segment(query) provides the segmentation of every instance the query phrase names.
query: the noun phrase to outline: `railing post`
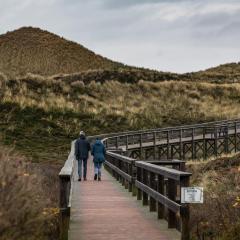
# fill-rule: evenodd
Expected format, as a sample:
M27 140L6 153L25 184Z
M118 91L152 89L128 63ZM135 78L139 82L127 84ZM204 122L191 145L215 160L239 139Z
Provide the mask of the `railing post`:
M142 202L143 206L148 205L148 194L144 192L142 192ZM142 170L142 181L144 185L147 185L147 170L143 169Z
M133 176L133 167L132 162L130 163L128 163L128 173L132 178ZM133 190L133 185L132 181L130 182L128 182L128 188L129 192L132 192Z
M180 134L179 138L180 142L179 149L180 147L180 155L179 153L180 157L181 161L183 158L183 149L182 136L182 131L183 131L181 127L180 132Z
M206 129L207 128L203 127L203 159L206 159L207 157L207 149L206 134Z
M143 157L143 145L142 132L140 135L140 158L142 161Z
M140 182L142 182L142 169L139 167L137 167L137 180ZM138 187L137 192L137 200L142 200L142 192Z
M189 204L182 204L180 213L181 219L181 240L189 240L190 238L190 227L189 229L190 215ZM185 177L181 179L180 180L180 187L189 187L189 177Z
M154 137L153 135L154 139L154 160L156 160L156 154L157 150L156 145L156 133L154 130Z
M168 198L172 200L172 201L176 201L177 189L176 183L175 180L169 178L168 181ZM176 217L176 213L175 213L169 209L168 210L168 227L171 228L176 228L177 221Z
M167 159L170 159L170 150L169 137L169 131L167 131Z
M155 212L156 210L156 200L150 196L150 201L149 208L151 212ZM151 172L150 173L150 188L154 189L154 190L156 189L155 178L155 174Z
M137 194L137 190L135 185L135 181L137 173L135 173L136 170L135 165L135 161L132 161L131 164L132 174L131 172L132 180L132 196L136 196Z
M128 135L126 135L126 152L128 149Z
M224 147L225 153L229 153L229 144L228 137L229 139L228 130L228 125L227 123L226 128L224 128Z
M179 171L184 171L182 172L186 171L186 162L181 162L179 165Z
M218 142L218 134L217 130L218 130L216 126L214 128L214 155L217 156L218 154L218 148L217 150Z
M193 127L192 129L192 160L196 159L195 145L194 138L195 133L195 129Z
M71 180L69 176L61 176L59 177L60 191L60 200L59 204L60 210L60 240L67 240L68 238L68 233L70 214L70 210L68 207L69 196L71 187Z
M128 167L128 163L124 163L123 171L127 173L128 175L129 171L128 173L129 170ZM124 183L125 189L128 189L129 185L129 183L124 177Z
M164 195L164 177L160 175L158 175L157 190L160 194ZM158 219L163 219L164 217L164 207L165 209L164 205L159 202L158 203Z

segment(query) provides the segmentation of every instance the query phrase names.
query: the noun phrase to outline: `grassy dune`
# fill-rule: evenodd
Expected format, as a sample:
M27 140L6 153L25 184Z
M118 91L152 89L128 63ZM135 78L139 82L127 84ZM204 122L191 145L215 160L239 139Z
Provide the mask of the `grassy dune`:
M133 130L178 125L239 117L240 84L224 84L220 85L207 83L200 83L169 81L156 83L140 81L136 84L124 83L113 81L101 83L91 82L87 84L77 80L65 81L30 76L20 79L1 81L0 110L0 131L6 144L13 145L24 154L33 158L33 161L51 161L60 162L65 159L70 140L76 137L80 129L85 130L89 135L127 130Z
M17 30L0 35L0 72L2 72L8 76L19 76L24 75L29 72L44 75L50 75L62 73L70 73L88 70L91 69L111 69L123 66L123 64L117 63L94 53L81 45L71 41L69 41L61 37L51 33L37 28L28 27L24 27Z
M200 81L222 83L227 82L231 83L240 81L240 63L234 63L226 64L203 71L183 74L178 74L128 66L101 56L96 54L82 45L65 39L55 34L37 28L29 27L24 27L17 30L0 35L0 77L8 77L15 78L20 76L22 77L29 73L47 76L58 75L55 77L60 78L64 73L66 79L78 78L88 83L93 80L104 82L103 81L113 80L123 82L129 82L133 83L142 80L158 82L157 81L173 80L198 82Z
M16 151L30 160L31 175L43 176L37 184L32 186L32 194L36 194L37 189L43 189L43 196L48 196L49 191L54 192L57 197L57 188L52 187L57 185L57 172L67 157L70 141L76 138L80 129L86 131L88 135L121 131L126 130L135 130L225 119L239 117L240 89L240 83L228 84L219 84L195 82L175 81L152 82L142 81L135 83L112 81L98 82L92 81L87 84L75 77L63 80L49 77L41 77L28 74L28 77L15 79L2 79L0 89L0 130L2 142L6 145L14 146ZM240 185L236 165L226 169L222 172L214 169L210 171L204 167L206 163L201 165L193 165L190 169L194 174L201 173L193 177L193 184L204 185L207 191L205 211L196 208L192 210L194 218L192 230L196 239L202 239L198 236L204 236L206 240L224 234L224 240L233 240L234 232L239 230L235 216L231 218L232 214L239 206L233 207L240 195L239 190L233 187ZM26 219L34 218L39 225L38 233L44 234L32 239L56 239L56 231L57 198L46 201L40 198L33 213L26 207L23 211L30 212ZM19 239L12 233L10 225L0 222L0 234L2 226L5 226L4 239ZM222 215L212 213L212 218L208 219L208 212L214 207L223 210ZM223 221L216 221L220 216L224 216L228 222L223 222L227 227L222 227ZM46 232L41 230L46 222L50 221L49 228L45 228ZM219 201L215 201L215 196L224 199L218 207ZM50 220L41 217L42 210L46 216L50 216ZM231 195L225 195L226 188L231 189ZM222 179L218 189L215 182ZM25 168L20 167L20 171L24 174ZM26 232L26 236L30 236L32 232ZM2 172L2 179L7 175ZM35 220L31 223L34 228ZM18 192L25 190L20 188ZM16 227L16 231L22 231ZM5 217L11 219L10 215ZM2 165L5 161L0 161Z

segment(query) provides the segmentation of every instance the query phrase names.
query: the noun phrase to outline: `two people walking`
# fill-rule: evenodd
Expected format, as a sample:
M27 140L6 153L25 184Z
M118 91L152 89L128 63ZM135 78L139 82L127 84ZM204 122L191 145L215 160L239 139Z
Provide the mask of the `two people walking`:
M83 178L86 182L87 178L87 163L89 156L89 155L90 150L93 157L94 167L94 180L98 180L101 181L101 172L102 164L104 163L105 159L106 151L105 147L102 142L98 139L96 139L96 140L92 147L91 146L89 142L86 138L85 134L82 130L80 133L80 137L76 140L75 145L75 155L76 159L78 162L78 177L79 175L78 181L82 181L82 172L83 174Z

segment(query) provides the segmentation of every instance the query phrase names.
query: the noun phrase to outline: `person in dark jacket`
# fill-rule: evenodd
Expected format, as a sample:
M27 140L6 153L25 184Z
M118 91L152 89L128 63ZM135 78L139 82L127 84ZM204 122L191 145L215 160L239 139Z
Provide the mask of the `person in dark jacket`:
M76 159L78 162L78 173L79 177L78 181L81 181L82 175L82 164L83 166L83 172L84 180L87 180L87 162L89 154L89 152L91 149L90 144L87 140L83 131L82 132L81 130L79 139L76 140L75 145L75 155Z
M103 162L104 164L105 159L106 151L105 147L102 142L98 139L97 138L92 148L92 152L91 152L93 156L94 168L94 180L102 181L101 180L101 169Z

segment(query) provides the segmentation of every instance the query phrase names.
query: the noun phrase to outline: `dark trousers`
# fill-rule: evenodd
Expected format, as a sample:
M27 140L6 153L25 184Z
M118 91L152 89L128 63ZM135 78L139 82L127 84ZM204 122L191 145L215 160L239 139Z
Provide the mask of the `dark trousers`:
M82 172L83 170L83 175L85 179L87 175L87 159L79 159L78 162L78 174L80 179L82 176Z

